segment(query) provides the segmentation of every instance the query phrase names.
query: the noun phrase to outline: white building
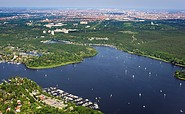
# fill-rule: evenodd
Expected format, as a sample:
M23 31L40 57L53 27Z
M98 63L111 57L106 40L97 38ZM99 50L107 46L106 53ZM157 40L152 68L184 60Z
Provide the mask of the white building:
M50 23L45 25L43 25L49 28L50 28L55 25L53 24L55 23Z
M73 26L78 26L78 23L73 23Z
M54 23L50 23L45 25L43 25L49 28L54 27L60 27L68 24L59 23L55 24Z
M43 31L44 34L46 34L46 31Z
M89 23L86 21L81 21L80 24L85 25Z
M54 31L51 31L51 35L54 35L55 34Z
M62 29L57 29L53 31L56 32L60 32L68 34L70 32L74 32L79 30L75 29L68 29L64 28Z
M64 28L62 29L58 29L54 30L54 32L58 32L69 33L69 30L68 30Z
M151 21L151 25L154 25L153 21L152 23Z
M90 28L90 26L88 25L84 28Z

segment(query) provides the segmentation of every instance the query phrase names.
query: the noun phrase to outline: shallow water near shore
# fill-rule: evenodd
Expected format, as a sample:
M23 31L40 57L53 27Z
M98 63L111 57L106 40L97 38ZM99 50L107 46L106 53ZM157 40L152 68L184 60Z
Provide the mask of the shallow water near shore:
M117 50L113 48L101 46L95 46L98 52L96 56L89 58L84 59L84 61L78 64L68 65L55 68L48 69L38 70L27 69L24 65L18 65L3 63L0 64L0 79L2 80L17 75L29 78L37 82L43 88L52 86L56 86L61 89L67 92L81 97L86 98L94 102L98 102L101 111L107 114L178 114L185 112L185 98L184 100L185 92L185 82L177 79L173 77L175 71L183 68L171 64L156 60L140 56L130 54Z

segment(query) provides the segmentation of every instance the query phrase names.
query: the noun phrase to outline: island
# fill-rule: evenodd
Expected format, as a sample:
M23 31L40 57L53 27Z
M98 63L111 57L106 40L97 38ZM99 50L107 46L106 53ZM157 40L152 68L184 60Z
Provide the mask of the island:
M180 71L179 69L178 71L176 71L174 76L179 79L181 80L185 80L185 70Z
M101 114L103 113L98 110L93 110L92 108L84 107L86 106L81 106L65 100L65 99L51 95L46 92L38 85L33 81L29 79L16 76L7 80L3 80L3 81L0 85L0 113L6 114L23 113L30 113L49 114L47 113L54 114ZM86 105L87 107L87 102Z

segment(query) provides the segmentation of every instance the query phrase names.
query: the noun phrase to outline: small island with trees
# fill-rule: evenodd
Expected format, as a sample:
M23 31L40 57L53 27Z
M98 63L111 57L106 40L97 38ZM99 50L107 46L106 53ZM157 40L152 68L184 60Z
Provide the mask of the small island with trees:
M181 70L179 70L175 72L175 77L181 80L185 80L185 70L179 71Z

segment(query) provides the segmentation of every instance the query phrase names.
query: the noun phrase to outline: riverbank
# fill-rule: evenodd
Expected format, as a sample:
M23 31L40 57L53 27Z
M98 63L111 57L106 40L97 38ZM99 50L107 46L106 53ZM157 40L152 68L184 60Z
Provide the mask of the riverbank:
M27 68L32 69L42 69L53 68L67 65L72 64L76 64L81 62L83 61L74 61L70 62L67 62L59 64L54 65L42 66L34 67L26 66Z
M180 70L176 71L174 76L179 79L181 80L185 80L185 70L179 71Z
M184 67L185 67L185 65L181 64L176 64L178 63L175 64L167 60L160 58L158 58L154 56L142 54L138 54L132 51L130 51L123 49L118 46L111 45L107 44L88 44L91 46L104 46L113 48L127 53L136 55L145 57L157 60L162 61L168 63L170 63L177 66Z
M121 48L118 46L111 46L113 45L110 46L106 44L105 46L113 47L113 48L123 51L127 53L136 55L145 57L157 60L162 61L168 63L170 63L177 66L181 67L185 67L185 65L184 64L180 64L176 63L175 64L170 61L160 58L153 56L140 53L139 54L135 52L126 50L126 49Z
M170 61L160 58L154 57L156 56L146 55L141 55L133 52L129 52L127 53L134 54L140 56L146 57L157 60L162 61L168 63L170 63L177 66L181 67L185 67L185 65L181 64L176 64L178 63L175 64Z

